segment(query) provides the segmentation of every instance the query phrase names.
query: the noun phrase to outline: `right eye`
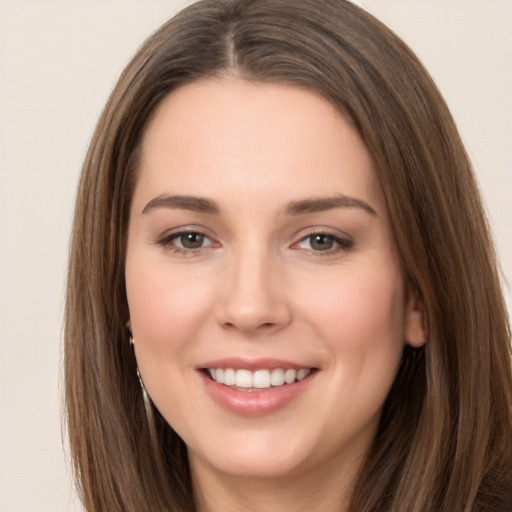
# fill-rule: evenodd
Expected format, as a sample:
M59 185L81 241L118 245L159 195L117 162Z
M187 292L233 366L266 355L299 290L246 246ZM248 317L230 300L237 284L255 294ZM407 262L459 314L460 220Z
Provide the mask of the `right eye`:
M196 249L202 247L204 243L206 238L204 234L195 232L186 232L178 235L174 237L173 242L181 248L188 249Z
M176 253L194 253L206 247L209 247L215 245L213 241L203 233L195 231L181 231L183 232L174 233L166 236L158 241L159 245Z

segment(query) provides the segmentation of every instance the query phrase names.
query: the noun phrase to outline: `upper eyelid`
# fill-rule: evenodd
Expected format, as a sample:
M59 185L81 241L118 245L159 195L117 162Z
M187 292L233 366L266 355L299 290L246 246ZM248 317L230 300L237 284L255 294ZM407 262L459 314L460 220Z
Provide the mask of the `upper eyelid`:
M214 240L214 236L209 229L199 226L189 225L191 226L181 226L176 228L172 228L164 231L156 237L158 240L178 236L182 234L195 233L200 234L210 239Z
M353 240L351 238L347 237L342 237L326 232L314 232L300 238L300 239L293 243L292 246L299 244L304 241L317 235L324 235L328 237L332 238L332 240L339 244L342 244L343 242L347 242L352 245L354 244Z
M341 239L345 239L349 240L353 242L354 240L353 236L346 232L338 229L333 228L321 227L313 227L303 229L296 233L295 237L299 241L314 235L321 234L331 236L335 238Z

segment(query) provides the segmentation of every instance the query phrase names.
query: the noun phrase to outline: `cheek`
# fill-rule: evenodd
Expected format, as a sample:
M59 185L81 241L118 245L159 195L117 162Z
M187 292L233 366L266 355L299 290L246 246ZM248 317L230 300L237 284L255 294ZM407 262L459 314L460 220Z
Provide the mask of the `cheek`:
M333 365L343 366L343 372L349 372L355 380L362 379L374 372L385 381L392 380L401 356L404 340L405 301L402 278L398 272L387 267L385 270L364 272L348 269L339 275L339 279L326 280L322 288L322 281L317 281L314 294L308 289L309 297L303 304L303 311L308 315L309 323L315 327L317 336L327 343Z
M322 411L327 419L324 435L329 435L329 429L339 430L341 437L357 432L369 432L372 436L384 402L396 375L404 344L404 297L401 277L393 275L388 268L387 273L348 273L338 282L325 283L324 291L310 295L307 309L309 322L316 330L311 336L322 340L329 354L329 367L327 373L330 377L328 389L318 406L318 415Z
M404 312L404 296L401 278L388 269L387 272L346 272L337 280L333 280L315 294L309 306L315 310L315 316L323 318L323 323L343 332L359 333L363 338L375 331L381 332L377 338L387 339L392 334L403 334Z
M126 283L131 325L134 337L137 363L147 390L153 402L171 424L179 424L195 406L193 397L188 393L190 356L199 342L200 337L199 332L207 320L208 306L211 302L212 283L204 278L192 278L186 270L170 268L168 264L138 258L133 253L126 264ZM185 403L178 398L184 396L189 396Z
M158 349L172 348L179 343L180 338L190 338L190 334L200 327L207 312L207 306L211 301L211 292L212 288L210 280L197 276L191 278L185 270L177 270L166 265L159 265L150 263L140 264L134 257L127 261L126 272L126 281L128 302L133 333L138 343L142 343L149 348Z

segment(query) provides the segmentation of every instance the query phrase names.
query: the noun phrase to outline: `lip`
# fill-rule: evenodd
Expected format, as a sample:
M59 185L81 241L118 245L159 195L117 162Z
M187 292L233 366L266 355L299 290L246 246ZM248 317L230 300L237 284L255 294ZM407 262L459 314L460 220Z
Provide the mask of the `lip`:
M231 368L235 370L242 369L246 369L251 371L255 371L261 369L267 369L271 370L279 368L284 370L291 369L299 370L302 369L313 368L309 365L299 364L288 361L270 358L247 359L236 357L225 358L209 361L196 366L196 369L201 370L211 368L220 368L224 369Z
M310 366L272 359L245 360L238 358L229 358L208 362L196 368L206 390L209 395L217 405L230 412L240 416L253 417L265 416L284 408L301 395L314 383L319 372L315 371L302 381L257 391L243 391L217 383L208 376L204 370L208 368L222 368L245 369L253 371L260 369L273 369L277 368L288 369L301 369L312 368Z

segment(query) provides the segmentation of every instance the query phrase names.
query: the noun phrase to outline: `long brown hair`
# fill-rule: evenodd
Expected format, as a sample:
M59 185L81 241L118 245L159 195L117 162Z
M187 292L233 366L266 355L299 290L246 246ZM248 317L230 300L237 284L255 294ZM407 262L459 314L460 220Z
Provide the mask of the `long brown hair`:
M128 315L124 278L124 268L128 215L136 176L138 152L145 126L162 99L177 87L197 79L211 76L236 75L248 80L286 83L313 90L327 98L355 126L373 158L378 178L383 189L401 262L409 283L424 303L428 341L423 349L405 349L398 375L383 409L380 428L357 480L351 503L352 512L503 512L512 510L512 380L509 325L497 273L496 259L472 170L451 115L432 80L408 47L374 17L345 0L203 0L185 9L151 36L124 70L100 118L83 167L76 206L69 267L65 328L65 368L68 427L78 488L87 511L156 511L192 512L195 508L185 445L154 407L147 418L126 326Z

